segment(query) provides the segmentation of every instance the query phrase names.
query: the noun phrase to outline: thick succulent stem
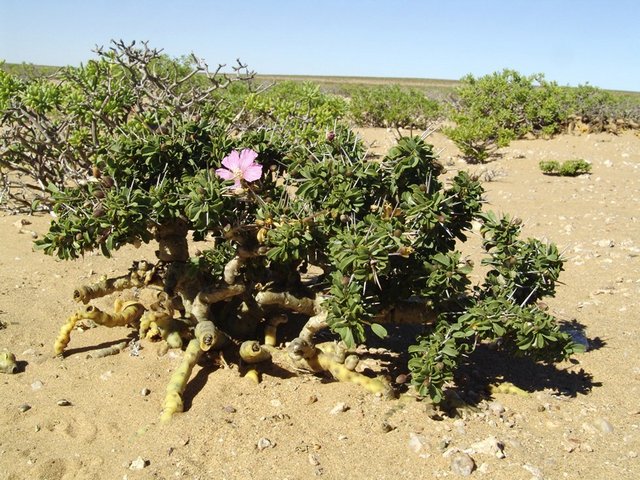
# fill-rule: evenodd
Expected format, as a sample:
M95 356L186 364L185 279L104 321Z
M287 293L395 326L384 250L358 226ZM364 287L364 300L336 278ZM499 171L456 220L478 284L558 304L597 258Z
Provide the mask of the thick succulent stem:
M387 382L379 378L371 378L359 373L353 371L341 362L339 358L331 348L326 352L321 349L310 344L299 338L297 338L289 344L288 350L289 356L296 368L315 373L329 372L337 381L356 383L361 386L371 393L380 394L386 397L393 397L393 391Z
M282 314L276 314L269 318L265 327L265 338L264 342L266 346L275 347L277 343L277 339L276 335L278 326L287 323L288 319L286 315Z
M196 340L198 340L200 349L203 351L207 351L215 347L220 346L225 338L211 321L200 321L195 328L195 332Z
M103 297L112 293L135 287L140 287L152 284L156 281L155 276L156 271L155 266L145 261L135 262L131 268L129 274L113 278L108 278L104 275L98 282L78 287L74 292L73 297L75 301L87 304L90 300Z
M70 340L70 334L77 322L85 319L94 321L96 324L108 327L125 326L130 324L140 319L146 309L141 303L135 302L127 302L123 303L116 301L115 309L116 313L110 314L99 309L93 306L88 306L69 317L65 323L61 328L54 345L54 351L56 355L61 355L68 344Z
M261 345L256 340L249 340L242 343L239 350L240 356L245 363L253 364L271 360L271 352L267 346Z
M174 219L166 223L158 226L155 231L155 238L158 242L160 248L156 251L156 255L159 260L167 262L186 262L189 258L188 244L187 239L188 229L188 225L184 220L178 219Z
M256 302L261 306L279 306L282 308L306 315L311 316L316 313L316 300L308 297L297 297L287 292L260 291L255 296Z
M126 340L125 342L121 342L115 345L95 350L87 354L87 358L102 358L108 356L115 355L119 353L126 348L127 344Z
M140 338L146 338L153 341L165 340L170 348L182 348L183 343L182 336L186 333L187 325L179 320L173 318L173 312L163 311L146 311L140 321L139 334Z
M168 423L174 414L183 411L184 407L182 395L183 394L194 367L202 354L199 339L192 339L188 345L181 362L178 368L172 375L166 390L166 394L160 419L162 423Z
M16 373L18 369L15 356L14 354L5 349L5 350L0 351L0 373L12 374Z
M400 324L423 325L433 324L437 318L437 313L423 302L419 300L404 300L396 303L393 308L384 311L375 317L375 321L381 323Z
M309 318L303 327L299 335L299 338L311 344L313 343L313 338L318 331L328 328L327 317L327 311L322 311L319 313Z
M229 287L217 289L200 291L195 297L191 305L191 316L199 322L208 320L209 316L209 311L210 305L219 302L232 298L245 292L245 286L241 284L229 285Z

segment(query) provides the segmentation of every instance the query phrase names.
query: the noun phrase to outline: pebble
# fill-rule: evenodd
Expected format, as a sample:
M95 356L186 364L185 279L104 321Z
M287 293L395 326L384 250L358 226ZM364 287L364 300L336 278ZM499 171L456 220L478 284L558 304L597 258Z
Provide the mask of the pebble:
M599 418L594 421L594 424L601 432L606 434L611 433L614 431L614 427L605 419L603 418Z
M275 447L275 443L264 437L258 440L257 445L257 450L262 451L268 448L273 448Z
M613 240L609 239L604 239L596 241L592 244L602 248L612 248L615 246L615 242Z
M71 406L72 404L71 402L66 399L61 399L56 402L56 404L59 406Z
M318 401L318 397L315 395L310 395L307 399L306 404L309 405L317 402Z
M485 439L476 443L472 444L468 450L465 450L466 453L471 454L476 453L489 455L494 456L499 459L505 458L504 450L504 444L500 441L494 436L490 436Z
M395 427L390 424L386 421L383 421L381 424L381 429L383 433L387 433L395 429Z
M467 434L466 433L465 424L464 420L460 419L453 421L453 424L457 432L461 435Z
M147 396L151 393L150 389L146 388L143 388L140 393L143 396Z
M278 408L282 406L282 402L278 399L272 399L270 402L271 406Z
M317 466L321 464L317 455L312 453L309 453L308 456L308 460L309 464L313 466Z
M475 468L475 462L472 457L467 454L463 452L457 452L452 458L450 466L451 471L455 474L462 476L468 476L472 474Z
M230 406L227 406L223 407L223 411L227 413L236 413L237 409L232 406L228 405Z
M497 401L493 401L488 404L488 410L493 414L497 416L501 416L506 411L505 407L499 402Z
M420 435L410 432L409 437L408 445L409 449L415 453L419 454L423 450L425 449L426 445L426 440L424 436Z
M533 476L534 479L541 480L544 478L543 472L537 467L533 465L529 464L523 464L522 467Z
M44 385L42 381L38 380L35 380L31 385L32 390L36 391L41 389L43 386Z
M334 415L345 412L350 408L343 402L339 402L331 409L329 413L333 415Z
M149 463L140 456L134 460L130 463L129 468L131 470L141 470L145 468L148 464Z
M22 404L18 406L18 410L22 413L23 413L31 409L32 408L29 404L25 403Z

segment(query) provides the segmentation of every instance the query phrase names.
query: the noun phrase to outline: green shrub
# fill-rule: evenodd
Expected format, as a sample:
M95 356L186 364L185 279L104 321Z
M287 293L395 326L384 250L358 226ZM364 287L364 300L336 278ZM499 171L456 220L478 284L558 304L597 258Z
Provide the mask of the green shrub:
M573 160L568 160L561 163L557 161L542 161L539 163L539 167L542 172L549 175L570 176L576 176L591 173L591 164L581 159L577 159Z
M429 125L439 118L441 114L441 109L438 102L427 97L424 93L417 89L403 88L397 85L385 85L373 87L358 87L350 90L349 113L356 124L361 126L426 129Z
M468 75L461 80L461 85L457 87L455 99L450 109L449 117L456 125L445 129L445 133L453 140L467 159L471 161L485 161L496 148L507 146L512 140L523 137L526 133L543 134L551 134L559 131L566 119L566 109L561 95L562 91L555 83L545 82L543 74L524 76L513 70L506 70L478 78Z

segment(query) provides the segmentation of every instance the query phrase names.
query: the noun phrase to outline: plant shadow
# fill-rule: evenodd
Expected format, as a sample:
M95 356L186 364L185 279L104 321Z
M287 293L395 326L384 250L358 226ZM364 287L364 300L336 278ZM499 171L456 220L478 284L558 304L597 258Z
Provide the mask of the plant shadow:
M579 366L579 356L589 353L583 353L565 362L558 364L544 363L525 356L519 357L488 344L480 344L469 356L462 360L454 376L454 383L447 390L447 398L456 397L466 405L474 406L485 400L492 398L491 385L511 384L527 394L550 389L555 394L570 398L587 394L594 388L600 387L603 383L595 381L591 375ZM385 339L371 337L368 344L370 348L362 357L376 360L381 368L381 373L391 380L393 386L398 393L403 393L410 389L410 373L407 366L410 356L407 350L414 342L415 337L422 332L422 327L406 326L386 326L389 334ZM588 351L604 347L607 343L599 338L588 339ZM569 326L580 331L584 331L584 327L574 320Z
M90 345L83 347L79 347L67 349L63 352L63 358L78 354L89 353L114 346L124 342L128 344L132 341L137 340L137 332L131 332L127 337L109 341L103 342L99 344L94 345Z

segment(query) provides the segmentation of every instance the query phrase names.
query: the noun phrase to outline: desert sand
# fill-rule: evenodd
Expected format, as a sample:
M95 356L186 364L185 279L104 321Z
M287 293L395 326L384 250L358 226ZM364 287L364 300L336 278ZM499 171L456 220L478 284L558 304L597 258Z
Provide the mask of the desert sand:
M121 249L111 260L94 254L77 261L63 262L32 250L32 235L46 232L49 216L0 215L0 347L10 349L18 358L19 372L0 375L0 479L8 479L289 479L402 479L457 478L462 472L451 467L464 453L475 462L470 478L503 479L629 479L640 477L640 316L640 138L633 133L564 135L549 139L520 140L501 150L502 157L484 165L468 165L458 159L456 147L440 133L430 136L449 172L468 168L485 178L487 208L523 218L525 234L557 242L567 259L556 297L546 301L552 313L587 336L590 350L554 367L513 360L481 348L461 370L461 382L478 393L492 381L510 382L527 392L527 396L497 393L460 410L459 418L436 415L425 402L406 395L393 401L378 398L353 385L286 370L266 372L260 386L240 377L236 367L226 368L208 359L196 368L185 394L186 410L166 426L158 422L166 384L183 353L174 351L162 355L158 345L143 341L137 356L128 349L117 355L96 359L86 358L92 350L130 339L129 328L74 330L65 359L52 358L53 343L62 322L78 308L71 298L75 286L125 272L135 258L153 260L153 246ZM565 160L579 157L592 163L592 174L573 178L544 176L537 167L540 160ZM360 129L360 133L375 151L384 151L393 143L393 133L382 129ZM403 369L382 348L366 351L364 362L398 373ZM114 300L106 297L97 303L108 308ZM137 292L124 292L124 299Z

